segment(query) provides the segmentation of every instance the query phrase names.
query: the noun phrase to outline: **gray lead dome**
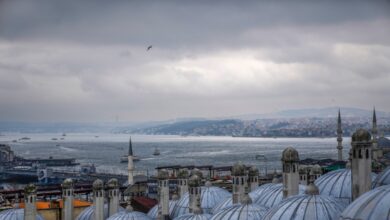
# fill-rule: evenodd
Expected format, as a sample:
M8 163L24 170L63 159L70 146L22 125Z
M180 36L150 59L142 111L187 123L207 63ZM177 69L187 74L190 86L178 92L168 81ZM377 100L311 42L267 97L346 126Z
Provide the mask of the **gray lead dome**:
M375 179L373 183L372 189L373 188L374 188L384 185L390 185L390 167L388 167L378 175Z
M292 148L293 147L289 147L284 150L283 149L282 156L282 161L287 162L299 162L299 155L296 149Z
M390 214L390 186L386 185L374 189L365 193L359 197L346 208L342 213L340 219L345 220L353 219L376 220L385 220L389 218Z
M276 184L272 183L268 183L270 184L265 184L259 187L254 191L248 194L251 196L253 203L263 206L267 208L271 208L280 203L283 199L283 184L279 183ZM305 186L301 185L299 185L299 194L304 194L305 190Z
M203 211L203 213L207 214L211 214L212 209L218 204L220 203L231 196L231 194L227 191L223 189L218 187L211 186L209 187L201 187L201 207ZM181 197L175 206L173 212L172 210L171 218L179 217L179 216L190 213L189 212L189 193L187 192Z
M320 195L326 195L331 196L338 199L346 204L350 204L352 196L351 193L351 169L340 169L338 170L332 171L321 176L315 181L315 185L319 188ZM372 180L374 180L377 174L372 173Z
M330 220L337 219L340 214L345 206L341 203L331 197L318 195L299 195L290 197L284 200L277 206L273 208L264 216L263 220L278 220L282 219L303 220Z
M7 209L9 210L1 211L0 214L0 219L3 220L24 220L24 209ZM36 220L44 220L44 218L42 216L38 215L36 215Z
M352 142L367 142L371 141L371 135L367 130L363 129L359 128L361 129L359 129L353 133L352 138Z
M137 211L123 211L115 214L108 218L107 220L152 220L152 218L151 218L145 214Z
M85 209L77 216L76 220L94 220L95 218L95 206L89 206L89 207ZM108 218L109 213L108 210L108 204L104 204L104 217L105 219ZM119 211L123 211L125 210L121 207L119 207Z
M243 220L261 220L268 210L265 208L256 204L249 203L251 204L235 204L226 208L223 209L213 215L210 219L211 220L238 220L236 219Z

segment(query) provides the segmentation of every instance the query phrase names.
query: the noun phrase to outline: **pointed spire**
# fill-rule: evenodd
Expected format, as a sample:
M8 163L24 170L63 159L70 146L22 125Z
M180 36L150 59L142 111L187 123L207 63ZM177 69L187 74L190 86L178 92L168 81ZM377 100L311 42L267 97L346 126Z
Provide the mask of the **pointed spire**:
M377 121L376 118L376 112L375 107L374 105L373 114L373 123L377 124L376 123Z
M343 160L342 152L343 148L342 143L343 138L342 137L342 133L343 133L341 125L341 116L340 107L338 112L337 129L337 138L338 146L337 144L338 155L338 159L339 161Z
M132 141L130 136L129 143L128 157L129 156L133 156Z
M340 109L339 107L338 114L338 124L341 124L341 116Z

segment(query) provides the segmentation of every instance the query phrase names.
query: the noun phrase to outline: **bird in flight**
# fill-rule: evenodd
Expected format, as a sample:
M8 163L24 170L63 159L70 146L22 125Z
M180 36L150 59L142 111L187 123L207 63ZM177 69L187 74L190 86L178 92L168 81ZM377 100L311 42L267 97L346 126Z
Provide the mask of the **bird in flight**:
M151 45L147 47L147 51L150 51L148 50L152 49L152 45Z

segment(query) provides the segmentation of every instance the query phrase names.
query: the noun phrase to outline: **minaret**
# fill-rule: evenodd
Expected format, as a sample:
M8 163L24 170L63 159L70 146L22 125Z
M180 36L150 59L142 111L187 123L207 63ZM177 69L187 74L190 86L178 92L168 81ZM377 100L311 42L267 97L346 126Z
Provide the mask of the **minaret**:
M233 204L235 204L240 203L240 202L245 194L245 188L247 185L247 177L245 171L245 166L241 163L236 163L232 168L232 173L231 171L233 182L233 189L232 196L233 196L232 200Z
M94 213L95 217L94 220L104 220L104 199L105 195L104 190L104 184L102 180L98 179L94 181L93 186L93 196L94 194L93 204L95 208L95 212Z
M342 143L343 138L342 137L343 132L341 126L341 119L340 108L338 113L337 130L337 140L338 144L337 148L338 152L338 161L342 161L343 159L342 152L343 148Z
M162 169L158 171L158 192L159 196L158 213L158 218L156 219L163 220L168 220L169 218L169 174L167 170L163 169Z
M134 183L134 168L133 157L133 153L131 137L130 138L129 142L128 157L128 185L133 185Z
M62 196L63 202L62 215L62 219L65 220L73 220L74 210L73 204L74 198L74 184L72 179L68 178L69 179L65 179L62 185Z
M290 196L297 195L299 191L299 155L297 151L293 148L289 147L284 150L282 154L283 172L283 198L286 198Z
M250 190L251 191L253 191L258 188L259 183L258 182L259 171L258 170L255 166L252 166L249 170L248 175L248 179Z
M188 193L188 178L189 174L188 169L180 169L177 176L178 176L178 180L177 178L178 183L179 197L182 197L187 191Z
M354 200L361 195L371 189L371 169L372 167L371 162L372 146L371 137L370 133L366 130L362 129L358 129L352 136L352 140L351 144L352 146L352 158L351 162L352 178L352 200Z
M110 179L107 183L108 193L109 204L108 202L109 208L108 206L109 216L111 216L117 213L119 209L119 199L120 197L119 184L117 179L113 178L114 179Z
M372 132L371 130L372 138L372 158L373 160L377 160L378 158L378 143L377 138L378 134L377 123L375 107L374 107L373 111L372 126Z
M24 201L25 205L24 212L24 220L36 220L37 211L36 206L36 200L37 196L36 191L36 186L33 184L28 184L24 189Z
M188 181L189 189L189 212L192 213L193 213L195 208L199 206L200 208L201 198L201 176L195 173L193 173L189 179Z

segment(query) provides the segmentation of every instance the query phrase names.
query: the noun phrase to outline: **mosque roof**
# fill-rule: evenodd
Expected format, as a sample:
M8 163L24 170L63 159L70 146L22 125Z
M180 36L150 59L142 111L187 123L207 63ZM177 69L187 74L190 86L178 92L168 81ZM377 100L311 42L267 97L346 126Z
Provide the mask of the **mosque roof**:
M359 197L348 206L340 215L340 219L358 219L373 220L388 219L390 215L390 185L386 185L374 189L369 191L365 193Z
M9 210L1 211L0 214L0 219L3 220L24 220L24 209L7 209ZM38 215L36 215L36 220L44 220L44 218L42 216Z
M351 193L351 169L340 169L338 170L332 171L325 174L321 176L316 180L315 179L315 183L318 187L321 195L326 195L334 197L340 200L346 204L350 204L352 196ZM373 173L372 174L372 180L374 180L377 174Z
M129 211L125 210L127 211L121 211L113 215L106 220L151 220L154 219L141 212L135 211Z
M384 185L390 185L390 167L388 167L380 173L375 179L373 182L372 187L373 188L375 188Z
M263 206L267 208L271 208L276 205L280 203L283 199L283 184L281 183L268 183L270 184L265 184L260 186L255 190L248 194L253 198L253 203ZM303 194L305 190L305 186L301 185L299 185L299 194Z
M230 193L226 190L218 187L212 186L204 186L202 187L201 188L201 207L204 213L206 214L210 214L213 208L218 204L227 198L231 197L231 193ZM172 212L171 218L173 218L189 213L189 193L187 192L181 197L174 207L174 209Z
M263 219L268 220L279 220L283 219L302 220L330 220L337 219L340 214L344 208L344 204L331 197L322 195L310 195L304 194L290 197L284 200L278 205L269 210L269 212L265 215Z
M213 216L209 219L212 220L238 220L236 219L245 220L256 220L263 219L263 216L267 213L268 209L264 207L257 204L253 204L252 201L249 196L248 196L246 200L241 203L232 205L221 210L212 215Z
M76 218L76 220L94 220L95 214L95 206L92 205L82 211ZM109 213L108 208L108 204L104 204L104 217L105 219L108 218ZM119 207L119 212L126 210L121 207Z

